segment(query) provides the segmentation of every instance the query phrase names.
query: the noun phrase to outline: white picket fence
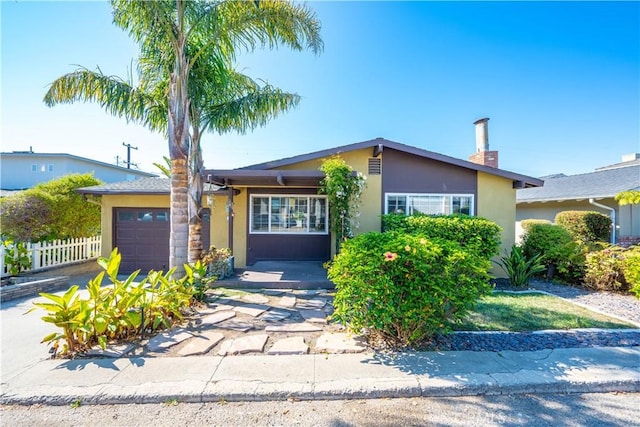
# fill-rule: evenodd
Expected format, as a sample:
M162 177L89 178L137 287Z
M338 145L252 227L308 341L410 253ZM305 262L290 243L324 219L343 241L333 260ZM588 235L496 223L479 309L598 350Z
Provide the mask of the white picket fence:
M101 253L101 236L92 236L94 237L79 238L64 240L58 240L47 242L27 243L26 248L31 259L31 269L26 271L35 271L56 266L61 266L78 262L97 258ZM9 266L5 264L5 248L0 245L0 275L4 277L9 275Z

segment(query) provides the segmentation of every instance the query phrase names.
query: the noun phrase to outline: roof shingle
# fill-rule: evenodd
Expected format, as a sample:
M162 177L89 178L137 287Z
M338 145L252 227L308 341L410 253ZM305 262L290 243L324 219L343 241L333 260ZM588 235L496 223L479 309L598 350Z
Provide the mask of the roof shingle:
M614 197L618 192L633 190L640 190L640 165L634 165L620 168L601 170L589 173L545 179L543 187L522 189L517 190L516 203L529 202L569 200L592 198L605 198Z

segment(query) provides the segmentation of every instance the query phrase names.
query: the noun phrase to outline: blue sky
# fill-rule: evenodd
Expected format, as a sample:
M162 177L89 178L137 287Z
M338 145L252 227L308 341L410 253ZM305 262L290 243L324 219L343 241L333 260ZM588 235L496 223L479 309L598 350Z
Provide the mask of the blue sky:
M562 172L569 174L588 172L595 168L620 161L621 155L640 151L640 2L309 2L321 20L325 50L321 55L285 50L255 52L239 56L237 68L249 75L303 96L300 106L247 135L208 134L203 137L205 168L233 168L380 137L464 159L475 150L473 121L489 116L490 149L499 151L501 168L533 176ZM1 1L0 6L2 34L1 54L2 151L27 150L31 147L37 152L65 152L111 163L127 155L123 142L139 147L131 157L144 170L156 172L152 164L168 153L165 137L108 115L95 104L60 105L49 109L41 102L50 82L79 65L124 77L137 54L137 47L112 22L110 7L107 2L43 2Z

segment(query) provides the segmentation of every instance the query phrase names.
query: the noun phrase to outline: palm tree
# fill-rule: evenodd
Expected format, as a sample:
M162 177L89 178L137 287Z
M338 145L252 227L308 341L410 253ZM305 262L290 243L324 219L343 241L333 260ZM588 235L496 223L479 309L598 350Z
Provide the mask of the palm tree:
M322 48L319 22L307 6L281 1L244 2L231 0L211 2L207 1L166 0L152 2L121 0L112 0L114 22L126 31L140 46L140 82L135 88L132 82L82 69L55 80L44 99L49 106L62 102L96 101L110 113L143 123L154 130L166 123L171 169L171 202L170 267L181 269L187 258L189 227L189 159L191 155L191 174L194 187L192 212L197 214L202 192L198 170L202 167L200 137L203 131L214 129L221 131L233 129L245 130L265 122L280 111L298 103L295 95L285 94L268 86L259 89L282 94L280 101L264 103L266 98L257 91L248 91L244 100L225 97L223 92L238 83L250 81L229 68L237 50L251 51L257 47L276 47L283 44L297 50L307 47L317 54ZM249 118L226 117L222 114L252 112ZM252 95L257 103L250 104ZM209 84L210 80L219 84ZM226 123L228 128L220 127Z

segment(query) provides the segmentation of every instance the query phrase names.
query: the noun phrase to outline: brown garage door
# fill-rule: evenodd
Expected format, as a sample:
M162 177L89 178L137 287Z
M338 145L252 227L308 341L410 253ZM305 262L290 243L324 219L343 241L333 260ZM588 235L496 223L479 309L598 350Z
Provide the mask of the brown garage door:
M120 272L128 273L141 268L141 274L146 274L150 269L167 271L169 263L169 238L170 232L169 209L145 208L114 208L115 225L114 230L114 246L118 247L122 257Z
M122 256L120 272L127 273L140 269L142 274L146 274L150 269L166 271L168 269L169 261L170 217L169 209L155 208L114 208L114 246L118 248ZM204 209L202 217L202 234L203 248L208 250L210 242L210 209Z

